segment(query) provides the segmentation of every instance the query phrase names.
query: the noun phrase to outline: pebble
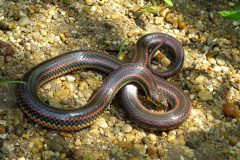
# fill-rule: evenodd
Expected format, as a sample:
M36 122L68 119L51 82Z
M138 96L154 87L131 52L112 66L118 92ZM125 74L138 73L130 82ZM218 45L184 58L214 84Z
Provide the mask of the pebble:
M64 100L68 99L70 93L69 89L63 89L59 90L54 93L54 97L58 98L60 100Z
M81 143L80 139L77 139L74 144L78 146L82 145L81 144Z
M206 101L213 100L212 92L206 90L202 90L198 93L198 97L203 101Z
M229 142L230 144L234 146L238 143L238 138L235 136L230 136L229 138L228 136Z
M135 135L131 133L128 133L124 136L126 136L126 140L129 142L130 142L134 141L135 137Z
M18 21L18 25L22 26L26 26L30 24L31 24L31 19L30 21L29 17L25 16L24 16L20 17L20 19Z
M76 78L74 76L68 75L67 74L66 78L68 82L74 82Z
M4 134L6 131L5 127L2 125L0 125L0 134Z
M213 70L216 72L221 72L222 71L222 67L217 65L215 66L214 66Z
M83 81L80 81L79 86L79 90L82 91L88 89L88 85L87 82Z
M149 138L152 143L156 143L157 141L157 136L155 134L151 133L148 135Z
M82 93L86 99L89 99L91 96L93 92L94 91L90 89L86 89L82 91Z
M208 81L208 78L207 77L203 75L200 75L196 77L194 82L197 84L202 84Z
M208 60L210 64L216 65L214 64L216 64L216 60L213 58L209 58Z
M0 139L4 139L3 140L8 138L8 134L4 133L5 134L0 134Z
M39 150L40 150L44 147L44 143L42 142L42 138L40 137L35 137L31 140L34 144L34 147L38 149Z
M166 8L160 11L160 14L164 19L170 10L169 8Z
M65 85L67 89L72 93L76 92L75 91L75 84L71 82L70 83L66 82L62 83L64 84L64 87Z
M224 55L219 55L216 57L216 61L218 65L222 66L226 65L226 61L225 60L226 58L222 56Z
M97 118L96 124L100 127L104 129L108 128L108 125L105 119L103 118L99 118L98 120Z
M186 23L184 22L179 22L178 24L178 28L181 29L187 28L186 27Z
M94 90L98 88L99 86L98 82L93 78L89 78L87 79L86 80L86 81L91 89Z
M54 154L55 155L53 151L43 151L42 156L43 160L48 160L52 158L53 156L54 158Z
M7 142L4 141L2 145L1 150L3 153L7 155L8 154L13 150L12 146Z
M129 133L133 130L132 129L131 125L127 124L123 125L124 126L120 129L125 133Z
M95 1L95 0L85 0L85 1L87 5L91 5L96 2Z
M167 141L170 143L174 143L176 140L176 133L173 129L172 132L171 130L167 137Z
M240 117L240 110L236 107L235 106L233 103L226 102L228 103L223 104L223 113L226 117L235 118Z
M240 140L236 145L239 149L240 147Z
M140 144L134 144L133 146L133 150L136 154L140 155L144 155L146 152L146 147L144 145Z
M159 24L163 24L164 22L164 18L162 17L155 17L155 21L154 22L157 26Z
M209 122L210 122L214 121L214 117L211 113L207 113L207 118Z

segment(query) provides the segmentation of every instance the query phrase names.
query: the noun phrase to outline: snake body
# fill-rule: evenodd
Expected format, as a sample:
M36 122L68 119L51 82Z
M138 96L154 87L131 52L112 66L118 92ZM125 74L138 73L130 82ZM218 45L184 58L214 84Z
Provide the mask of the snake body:
M97 119L110 103L117 93L121 90L123 105L126 109L127 113L132 120L142 127L153 130L168 130L176 127L183 123L188 116L191 108L190 101L181 90L165 80L161 77L165 78L177 73L182 68L184 57L183 49L179 42L174 38L165 34L159 33L153 33L143 36L138 40L132 62L130 63L125 63L113 57L96 51L82 50L74 51L66 53L51 59L38 65L24 75L23 80L27 85L20 85L20 94L21 106L24 113L34 121L43 126L53 129L68 131L74 131L79 130L92 124ZM100 70L109 74L101 86L91 98L87 104L77 109L70 109L66 110L62 109L54 108L41 101L38 95L38 90L41 85L55 78L76 70L84 69L85 68L91 68ZM156 71L151 68L150 63L152 55L161 47L169 48L169 54L173 57L173 62L167 71ZM145 91L147 95L157 103L165 105L170 104L173 109L163 113L146 109L142 103L138 96L138 89L139 85Z

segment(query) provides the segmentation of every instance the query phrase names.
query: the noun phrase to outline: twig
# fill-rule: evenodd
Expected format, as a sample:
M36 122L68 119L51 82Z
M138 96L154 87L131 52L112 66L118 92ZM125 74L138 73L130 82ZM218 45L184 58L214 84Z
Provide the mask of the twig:
M196 66L197 68L197 66L200 62L201 61L204 59L202 58L206 56L206 55L217 41L218 39L219 38L215 38L213 41L213 42L209 48L208 47L208 51L207 49L204 54L197 60L195 64Z

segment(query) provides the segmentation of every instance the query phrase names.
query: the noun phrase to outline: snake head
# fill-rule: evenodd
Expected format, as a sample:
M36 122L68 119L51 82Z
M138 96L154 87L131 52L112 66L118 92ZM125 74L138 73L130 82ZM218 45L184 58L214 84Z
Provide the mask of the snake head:
M168 100L166 96L160 91L159 90L158 94L151 95L153 96L151 97L147 97L147 100L154 104L157 108L158 109L162 109L167 110L168 106Z

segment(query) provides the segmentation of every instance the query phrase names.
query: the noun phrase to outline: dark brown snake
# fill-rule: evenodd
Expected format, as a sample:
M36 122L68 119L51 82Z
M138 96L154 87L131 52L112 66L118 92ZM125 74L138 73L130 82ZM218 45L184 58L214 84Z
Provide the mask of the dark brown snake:
M66 53L51 59L38 65L24 75L23 80L26 84L21 85L20 90L20 96L22 109L26 115L34 121L43 126L53 129L68 131L76 131L92 124L103 112L110 103L120 89L121 91L123 105L126 109L128 116L141 127L153 130L168 130L177 127L184 122L188 116L191 108L190 101L186 95L178 88L160 77L166 78L179 72L183 66L184 56L184 52L182 47L176 39L168 35L160 33L151 33L140 38L137 43L135 49L134 57L131 63L125 63L113 57L96 51L82 50L74 51ZM87 68L97 69L110 74L104 81L102 85L91 98L87 104L77 109L70 109L66 110L62 109L54 108L41 101L38 95L38 90L40 86L55 78L71 72ZM150 64L153 54L160 48L167 49L168 54L173 60L168 70L164 71L157 71L151 68ZM158 104L167 105L169 103L172 109L163 113L147 109L143 104L138 95L139 89L139 85L151 99L151 100Z

